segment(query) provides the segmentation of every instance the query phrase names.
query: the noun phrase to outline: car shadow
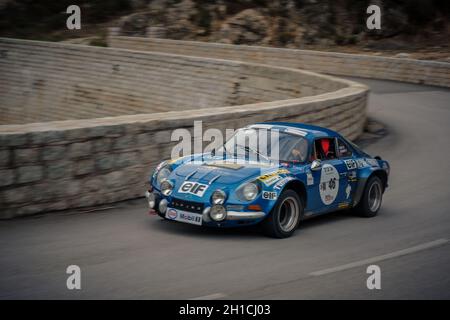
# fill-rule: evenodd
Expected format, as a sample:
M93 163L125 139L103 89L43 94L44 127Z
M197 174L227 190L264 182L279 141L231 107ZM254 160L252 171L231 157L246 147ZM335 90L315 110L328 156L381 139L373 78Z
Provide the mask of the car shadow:
M249 239L253 238L264 239L272 239L263 235L260 225L246 226L231 228L226 228L202 227L163 219L159 217L155 217L154 219L150 219L148 223L152 228L156 228L161 231L180 236L187 236L205 238L209 240L217 240L242 238ZM352 212L348 210L343 210L325 214L315 217L309 218L301 222L294 236L301 235L301 230L320 227L325 224L328 225L350 219L356 218Z

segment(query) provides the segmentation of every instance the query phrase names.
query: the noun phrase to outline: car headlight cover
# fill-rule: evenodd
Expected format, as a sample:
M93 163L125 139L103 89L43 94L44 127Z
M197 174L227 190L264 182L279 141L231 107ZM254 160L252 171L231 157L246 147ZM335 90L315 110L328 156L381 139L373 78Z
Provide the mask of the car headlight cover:
M161 185L161 192L164 194L162 195L168 196L172 193L173 187L173 185L169 180L165 179L161 182L160 187Z
M215 205L220 205L224 204L224 203L226 199L226 193L222 190L219 189L214 191L211 197L212 203Z
M221 205L216 205L212 206L210 211L209 214L212 220L219 222L225 220L227 213L225 207Z
M254 182L249 182L244 185L242 189L242 194L244 198L248 201L251 201L255 199L259 192L258 187Z
M168 178L171 172L171 170L169 166L163 166L158 172L156 178L157 183L158 183L160 186L163 181L163 180Z

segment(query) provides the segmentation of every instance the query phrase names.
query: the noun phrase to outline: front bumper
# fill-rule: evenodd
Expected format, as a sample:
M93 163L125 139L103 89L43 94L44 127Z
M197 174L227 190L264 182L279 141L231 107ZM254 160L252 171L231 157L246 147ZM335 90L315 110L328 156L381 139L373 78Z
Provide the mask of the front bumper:
M236 211L228 211L227 214L227 219L230 220L248 220L261 219L265 217L265 213L261 211L254 211L248 212L244 211L240 212Z
M202 213L194 213L202 216L202 225L206 226L219 227L232 227L248 225L256 224L263 220L266 215L266 213L262 211L245 211L227 210L227 215L225 220L219 222L214 220L210 217L209 213L211 206L209 203L205 203L204 208ZM156 211L156 213L162 217L167 219L166 214L167 210L172 209L171 203L172 204L170 197L164 197L158 193L154 193L156 201L155 202L154 207L149 209ZM163 199L167 199L168 203L166 212L161 212L158 208L158 203ZM150 192L146 191L145 195L148 201L151 193ZM178 221L181 222L188 223L183 221Z

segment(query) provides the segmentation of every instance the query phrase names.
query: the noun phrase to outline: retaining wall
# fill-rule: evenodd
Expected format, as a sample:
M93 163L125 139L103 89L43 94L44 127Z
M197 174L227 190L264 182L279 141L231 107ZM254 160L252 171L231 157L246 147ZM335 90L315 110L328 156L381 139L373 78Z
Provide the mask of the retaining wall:
M295 121L319 124L337 130L351 139L359 135L364 127L368 87L353 82L299 70L240 62L141 52L129 50L91 47L32 41L0 39L0 102L2 123L17 123L0 126L0 218L8 218L41 212L98 205L142 196L151 169L162 160L170 157L171 149L177 142L170 141L172 130L187 127L192 133L194 120L202 120L204 129L217 128L223 131L227 128L237 128L254 122L271 121ZM72 120L50 121L56 119L68 119ZM123 115L128 112L137 114Z
M394 58L365 55L290 49L273 48L267 47L225 44L201 42L146 38L115 36L109 36L109 45L113 47L126 48L145 51L168 52L180 54L242 61L309 70L322 73L337 75L361 77L377 79L390 80L431 85L446 87L450 87L450 63L398 58Z
M161 112L203 108L212 108L266 101L280 100L314 95L336 90L345 87L346 83L295 70L281 70L266 66L260 66L226 60L217 60L175 55L142 52L34 41L0 39L0 49L3 57L0 61L0 124L23 123L61 120L94 118L142 113Z

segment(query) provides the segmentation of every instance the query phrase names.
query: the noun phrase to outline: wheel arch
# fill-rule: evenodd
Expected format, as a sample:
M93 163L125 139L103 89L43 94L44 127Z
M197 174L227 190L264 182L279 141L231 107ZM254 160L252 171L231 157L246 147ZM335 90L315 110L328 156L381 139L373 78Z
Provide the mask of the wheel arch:
M360 176L358 186L355 193L355 197L353 202L353 206L354 206L358 205L360 201L367 184L371 177L376 176L382 181L383 187L383 193L387 186L387 181L388 177L386 172L384 170L380 169L376 169L376 170L371 171L367 176L361 177Z
M369 179L373 176L377 176L382 181L383 187L383 193L387 186L387 181L388 177L386 172L383 170L379 169L374 171L373 171L368 178Z
M296 180L289 181L285 186L282 191L287 190L292 190L296 192L301 200L304 208L306 208L307 202L307 197L306 188L303 182L299 180L295 179Z

